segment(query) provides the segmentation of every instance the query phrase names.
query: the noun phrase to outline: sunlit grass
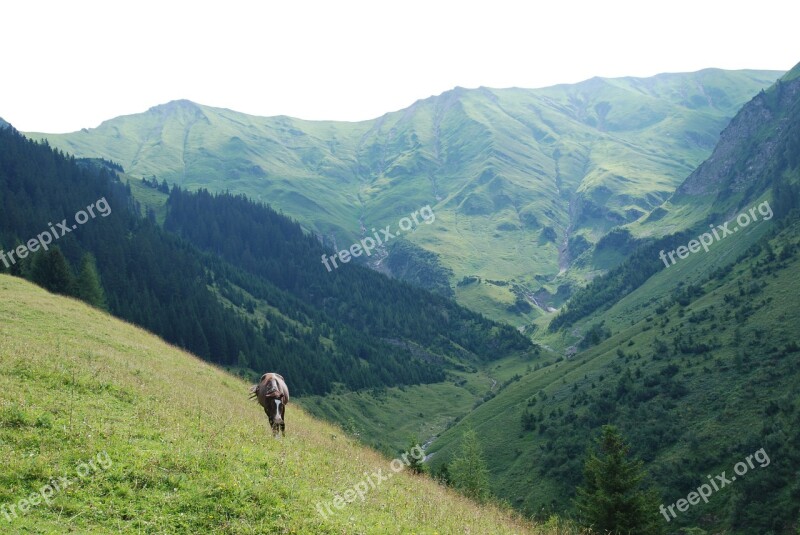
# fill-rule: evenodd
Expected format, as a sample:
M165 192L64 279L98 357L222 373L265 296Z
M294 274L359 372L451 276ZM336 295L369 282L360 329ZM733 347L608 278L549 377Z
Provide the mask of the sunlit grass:
M233 533L558 533L556 527L538 531L532 524L494 506L479 506L426 478L402 472L367 493L366 497L323 519L314 506L331 500L364 478L364 472L390 471L388 459L355 443L337 428L314 419L294 403L287 409L287 437L281 441L271 438L262 409L247 399L247 384L163 342L144 331L74 301L49 294L20 279L0 275L0 330L0 454L4 469L0 474L0 505L15 503L41 488L53 477L74 475L76 465L105 451L113 464L81 480L55 496L51 505L41 504L9 522L0 514L0 529L4 533Z

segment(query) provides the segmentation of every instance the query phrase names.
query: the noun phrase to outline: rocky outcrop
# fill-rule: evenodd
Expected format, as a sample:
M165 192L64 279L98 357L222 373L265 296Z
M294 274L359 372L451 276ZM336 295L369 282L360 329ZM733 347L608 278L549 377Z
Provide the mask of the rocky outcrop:
M697 195L716 194L724 190L735 191L742 191L765 174L765 170L774 156L776 145L775 139L779 139L792 119L792 115L786 113L800 98L800 78L787 82L780 81L767 91L762 91L743 107L721 134L720 139L712 155L695 170L678 189L676 194Z

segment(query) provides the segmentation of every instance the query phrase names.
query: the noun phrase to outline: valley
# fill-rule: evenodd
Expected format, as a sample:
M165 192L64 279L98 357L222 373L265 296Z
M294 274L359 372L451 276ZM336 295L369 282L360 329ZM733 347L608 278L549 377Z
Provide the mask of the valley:
M491 496L547 529L567 519L562 533L575 533L576 489L583 483L586 452L606 424L614 424L645 468L647 482L665 504L674 504L701 483L703 475L719 473L760 448L770 452L771 464L671 521L675 533L791 534L799 527L800 395L797 385L800 256L800 64L787 72L709 70L644 78L599 79L535 90L456 89L370 121L351 123L256 117L179 100L72 134L28 134L38 145L5 128L0 153L0 244L10 249L51 213L65 213L80 199L106 193L118 217L64 239L66 271L93 254L111 314L138 325L213 364L187 364L189 356L129 327L112 345L80 333L77 300L50 296L17 278L0 275L0 284L24 307L20 313L5 305L2 377L16 388L37 389L19 349L54 326L42 320L37 306L66 310L70 334L35 353L89 377L111 353L131 389L153 388L155 368L177 385L182 375L198 374L236 415L243 410L229 395L265 369L280 369L297 389L293 402L302 432L295 442L328 486L354 484L334 452L342 442L373 463L381 462L364 444L390 458L411 444L422 444L430 474L452 484L452 469L470 433L476 433L486 461ZM180 469L147 487L156 495L184 485L231 522L223 529L287 529L287 517L255 518L246 504L261 504L259 482L218 475L223 466L237 474L256 463L251 443L237 460L225 456L232 443L217 434L230 427L217 408L201 409L159 389L148 395L178 404L185 415L155 415L185 429L192 417L211 435L212 460L188 479ZM423 479L447 512L435 515L409 492L400 504L402 532L420 519L445 532L460 532L465 523L488 532L535 532L536 527L502 509L473 509L427 479L409 475L404 486ZM299 490L288 518L310 532L356 531L389 521L379 498L348 520L322 522L308 511L319 492L285 479L269 499L278 504ZM40 447L42 409L30 394L3 414L9 444L3 452L20 478L36 469L14 458L16 450ZM378 255L326 268L319 262L429 204L436 218L387 243ZM768 205L769 215L685 256L680 247L743 213ZM182 444L182 454L160 454L169 467L200 451L149 421L127 439ZM68 441L85 435L123 449L109 423L74 431L71 411L53 413ZM3 272L41 283L44 253ZM91 410L90 388L62 373L49 379L83 392L86 412ZM192 530L219 525L187 509L174 498ZM153 528L174 510L149 510ZM280 465L298 473L303 454ZM277 457L282 443L257 442ZM676 251L680 261L665 265L662 253ZM145 398L135 399L136 414L144 419ZM82 299L72 285L55 292ZM215 491L197 481L224 480ZM85 338L101 349L77 350ZM101 387L113 397L119 385ZM47 512L36 521L54 522Z

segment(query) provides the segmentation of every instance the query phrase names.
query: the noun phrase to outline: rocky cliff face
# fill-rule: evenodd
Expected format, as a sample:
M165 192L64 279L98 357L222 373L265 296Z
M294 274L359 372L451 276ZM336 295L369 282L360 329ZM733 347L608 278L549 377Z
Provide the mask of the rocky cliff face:
M767 91L762 91L743 107L721 134L720 140L711 156L696 169L677 190L676 194L695 195L717 194L723 191L742 191L765 176L767 169L774 158L779 145L776 141L782 138L787 128L798 116L791 112L800 105L800 78L789 81L779 81Z

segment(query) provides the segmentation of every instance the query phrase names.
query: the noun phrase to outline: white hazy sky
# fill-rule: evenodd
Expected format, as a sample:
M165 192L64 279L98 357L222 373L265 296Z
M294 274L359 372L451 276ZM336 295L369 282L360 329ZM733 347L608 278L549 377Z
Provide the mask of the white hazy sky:
M363 120L406 107L416 100L458 87L537 87L578 81L595 76L648 76L663 72L693 71L708 67L787 70L800 60L800 41L796 30L800 6L796 0L727 1L675 0L661 2L593 0L450 2L405 0L390 2L273 0L204 2L150 1L17 1L2 2L0 15L0 116L22 131L65 132L98 125L102 121L119 115L141 112L154 105L181 98L258 115L289 115L306 119Z

